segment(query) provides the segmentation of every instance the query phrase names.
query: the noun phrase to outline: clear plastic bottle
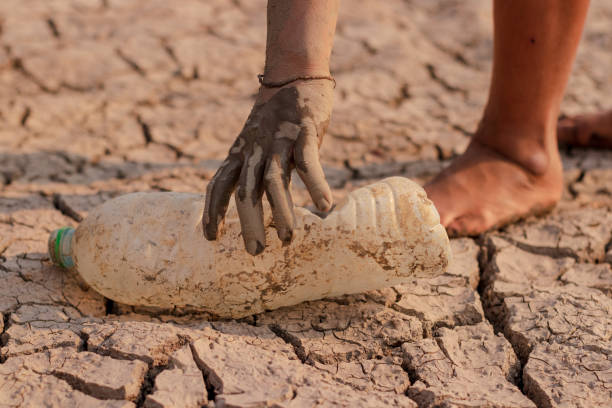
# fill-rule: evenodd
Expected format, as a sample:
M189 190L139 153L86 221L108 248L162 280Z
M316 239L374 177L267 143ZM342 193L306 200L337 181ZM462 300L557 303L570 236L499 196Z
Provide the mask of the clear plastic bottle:
M392 177L353 191L324 219L303 208L296 208L296 227L292 244L282 247L272 227L266 228L268 248L259 256L251 256L244 250L239 221L234 204L229 207L224 228L216 241L207 241L203 235L201 219L204 204L203 195L179 193L132 193L113 199L94 209L77 229L65 228L53 232L48 240L51 259L57 264L75 270L86 283L106 297L126 304L170 308L175 306L196 308L219 316L236 318L305 301L372 290L407 282L414 277L433 277L444 272L450 260L451 253L446 231L439 223L439 215L421 187L406 178ZM270 211L265 211L266 225L271 223Z

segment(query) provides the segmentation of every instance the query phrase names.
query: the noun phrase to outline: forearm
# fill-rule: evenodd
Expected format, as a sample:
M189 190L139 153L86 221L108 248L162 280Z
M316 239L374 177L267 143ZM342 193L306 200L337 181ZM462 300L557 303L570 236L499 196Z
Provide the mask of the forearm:
M318 75L329 75L329 64L338 11L339 0L269 0L267 10L268 16L266 58L266 62L264 74L267 81L281 81L293 76Z

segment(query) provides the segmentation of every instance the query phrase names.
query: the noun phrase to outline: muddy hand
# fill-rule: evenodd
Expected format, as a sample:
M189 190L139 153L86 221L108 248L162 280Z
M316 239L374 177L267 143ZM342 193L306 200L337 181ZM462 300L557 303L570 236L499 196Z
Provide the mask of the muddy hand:
M325 79L290 84L281 89L265 102L256 102L242 131L232 146L226 158L207 187L206 200L203 219L204 234L209 241L216 239L227 209L231 194L236 190L235 199L239 215L245 247L252 256L261 253L266 246L262 201L264 190L271 206L274 223L279 239L285 244L291 243L294 225L293 201L290 192L291 171L295 168L306 186L316 206L322 211L328 211L332 204L331 191L327 183L320 163L318 150L330 119L333 97L333 84Z

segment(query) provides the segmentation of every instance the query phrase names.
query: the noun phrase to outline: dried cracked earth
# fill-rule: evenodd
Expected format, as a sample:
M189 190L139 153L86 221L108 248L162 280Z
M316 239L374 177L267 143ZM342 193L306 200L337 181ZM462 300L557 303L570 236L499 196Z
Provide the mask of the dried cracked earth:
M265 34L264 0L182 0L178 3L159 0L1 0L0 11L0 406L5 407L213 407L300 406L513 407L610 407L612 395L612 151L563 149L567 185L562 202L548 217L528 220L477 238L452 240L455 260L443 276L369 293L311 302L234 321L219 321L190 310L153 310L122 305L103 298L50 265L46 252L47 233L60 226L77 224L92 207L112 197L132 191L203 191L250 109L262 65ZM338 82L334 117L321 156L337 199L355 187L391 175L404 175L423 183L464 149L485 101L491 63L491 6L489 1L355 0L342 4L332 67ZM563 106L565 115L609 107L612 94L612 4L593 2L583 42ZM298 182L294 190L301 205L311 205Z

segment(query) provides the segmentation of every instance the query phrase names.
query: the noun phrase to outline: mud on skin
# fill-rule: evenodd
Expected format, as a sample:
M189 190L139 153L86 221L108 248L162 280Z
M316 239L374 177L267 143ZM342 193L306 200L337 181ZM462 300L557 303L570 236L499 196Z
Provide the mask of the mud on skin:
M208 240L216 240L232 194L236 190L235 197L246 249L252 256L262 252L266 246L263 219L262 197L265 192L272 209L274 223L279 239L285 244L291 243L295 219L290 188L291 171L295 168L306 186L316 206L322 211L327 211L331 208L332 196L319 161L318 150L330 120L333 100L333 84L325 79L305 82L297 82L282 88L268 100L256 102L241 132L230 149L228 155L208 185L203 220L204 234Z
M538 407L571 404L592 407L609 402L610 333L607 316L611 316L612 269L612 152L596 149L570 149L564 155L566 192L552 216L520 223L495 234L508 238L511 249L466 238L452 241L455 258L447 275L389 289L327 301L309 302L240 321L210 322L212 318L178 309L170 316L117 303L106 309L104 298L75 284L72 278L51 267L43 258L50 230L74 223L64 208L53 207L52 193L81 215L118 194L142 190L201 191L203 180L209 181L248 117L265 46L265 1L183 0L177 8L167 2L133 1L57 2L0 0L3 30L0 40L1 114L0 207L0 338L0 404L40 406L55 400L58 406L133 406L131 402L98 399L134 359L163 368L181 345L178 334L193 336L191 359L221 379L225 391L236 385L249 392L229 396L245 398L242 406L278 401L278 405L415 406L404 393L436 405L524 406L524 393L535 396ZM475 128L488 87L491 55L491 1L425 2L420 0L360 1L343 3L331 68L337 78L333 119L320 153L337 201L355 188L400 173L424 183L445 164L437 159L461 154L468 140L463 132ZM591 2L592 10L562 111L569 116L611 108L612 83L609 79L612 1ZM131 371L129 384L137 380L144 398L161 403L160 391L171 389L172 408L207 391L190 371L169 367L154 378L156 390ZM87 385L87 395L50 373L52 353L79 360L80 349L105 355L105 365L83 365L73 384ZM534 345L512 397L506 392L513 384L506 377L514 351L484 323L477 287L480 273L484 313L517 345ZM428 345L443 359L414 364ZM143 69L145 76L131 68L115 52L115 48ZM304 205L307 196L293 186L295 207ZM227 398L208 384L210 398ZM55 22L59 39L48 28L48 18ZM420 345L403 353L401 342ZM403 361L414 384L401 374ZM148 140L133 114L140 114ZM297 232L286 251L295 251ZM269 358L278 375L269 376ZM317 365L302 364L301 357ZM239 376L253 370L249 379Z

